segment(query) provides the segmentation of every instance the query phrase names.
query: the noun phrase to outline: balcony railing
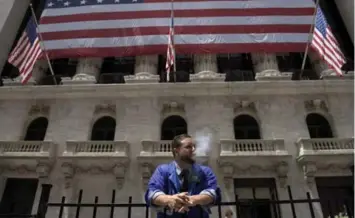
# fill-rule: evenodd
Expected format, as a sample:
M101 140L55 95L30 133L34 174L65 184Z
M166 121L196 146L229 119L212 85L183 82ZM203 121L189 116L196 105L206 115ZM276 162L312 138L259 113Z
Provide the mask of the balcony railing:
M54 148L54 143L47 141L0 141L0 157L20 157L24 158L33 157L39 158L40 157L48 157L53 156Z
M251 140L247 139L249 140L221 140L221 156L228 155L240 156L251 155L284 155L288 153L285 149L284 140L280 139L270 140L262 140L254 139L256 140L251 139Z
M123 141L67 141L66 146L66 148L62 156L111 156L115 157L124 156L124 157L128 156L128 151L129 147L127 142Z
M333 155L348 154L353 155L354 153L354 139L352 138L346 138L342 139L334 138L318 138L314 139L299 139L297 143L298 144L299 154L300 156L307 155Z
M171 156L172 158L172 148L171 141L169 140L163 140L159 141L142 141L142 148L141 155L154 155L152 156L158 155Z

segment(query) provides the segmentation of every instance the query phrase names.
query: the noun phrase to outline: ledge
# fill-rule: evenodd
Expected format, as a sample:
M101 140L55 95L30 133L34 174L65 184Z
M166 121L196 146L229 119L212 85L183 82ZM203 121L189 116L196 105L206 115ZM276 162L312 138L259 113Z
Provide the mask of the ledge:
M181 96L247 96L277 95L299 95L322 94L349 94L353 93L354 83L352 80L306 80L304 81L267 81L233 82L205 82L183 83L172 83L118 84L85 84L69 85L47 86L6 86L0 87L0 99L33 99L34 95L38 99L53 99L53 95L58 99L96 98L125 97L149 97L154 96L158 97Z

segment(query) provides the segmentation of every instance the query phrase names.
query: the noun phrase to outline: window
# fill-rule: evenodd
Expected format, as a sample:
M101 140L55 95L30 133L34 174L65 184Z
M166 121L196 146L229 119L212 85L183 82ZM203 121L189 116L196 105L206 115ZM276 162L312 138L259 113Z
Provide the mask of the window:
M332 138L333 136L333 134L330 126L328 122L324 117L320 115L315 113L307 114L306 121L309 133L311 138Z
M99 79L99 83L107 84L112 83L124 83L124 76L128 75L132 75L134 74L135 64L135 57L109 57L104 59L101 70L100 78Z
M97 120L93 126L92 130L91 139L93 141L113 141L114 139L116 126L116 122L112 117L108 116L105 116Z
M168 117L163 121L161 129L161 140L171 140L177 135L183 134L187 133L187 124L185 120L182 117L175 115Z
M45 137L48 125L48 121L47 118L43 117L39 117L31 122L27 129L27 131L24 140L27 141L43 141Z
M304 53L296 53L290 52L292 53L282 53L277 55L277 59L279 70L282 72L293 72L293 76L292 79L295 80L301 80L299 79L308 80L315 80L319 79L319 77L315 71L313 69L310 61L308 57L307 56L306 61L303 73L301 76L301 71L304 55Z
M347 217L353 214L354 208L354 203L353 198L354 194L353 183L354 185L353 177L320 177L316 179L317 188L321 204L323 214L325 218L336 216L343 217Z
M276 200L278 199L275 182L274 178L260 178L256 179L234 179L235 194L239 197L237 198L241 201L240 210L240 217L247 218L277 218L280 210L278 206L269 204L269 200ZM259 203L254 203L256 199Z
M253 66L250 54L244 53L238 53L234 54L218 54L217 57L218 72L226 74L226 81L253 81L255 80L255 76L253 70Z
M234 129L235 139L258 139L262 138L260 136L259 126L256 120L252 117L248 115L240 115L235 118L233 122L234 124Z
M0 204L0 214L15 214L11 217L15 217L19 214L25 215L29 215L32 213L32 209L38 184L38 179L27 179L7 178L4 192Z

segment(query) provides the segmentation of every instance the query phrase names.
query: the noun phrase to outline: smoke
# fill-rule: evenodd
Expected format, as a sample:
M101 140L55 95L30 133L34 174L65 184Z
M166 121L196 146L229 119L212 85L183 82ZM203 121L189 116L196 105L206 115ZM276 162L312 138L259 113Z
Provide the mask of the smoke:
M213 134L211 130L207 128L203 128L202 130L196 132L194 136L196 147L195 153L197 158L202 156L206 156L210 152L213 141Z

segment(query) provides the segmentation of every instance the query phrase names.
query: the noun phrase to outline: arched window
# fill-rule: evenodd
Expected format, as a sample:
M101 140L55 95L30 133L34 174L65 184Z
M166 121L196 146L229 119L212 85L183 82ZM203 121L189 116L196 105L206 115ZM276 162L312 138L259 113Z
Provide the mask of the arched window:
M93 141L113 141L114 139L115 134L116 122L116 120L109 116L105 116L97 120L93 126L92 130L91 139Z
M27 131L24 140L27 141L43 141L45 137L48 125L48 119L44 117L39 117L32 121L27 128Z
M309 135L310 133L310 138L332 138L333 136L333 134L331 128L327 119L320 115L315 113L310 113L312 114L308 114L306 118L306 122L308 127Z
M234 126L234 131L235 139L260 139L260 133L259 126L256 120L252 117L248 115L240 115L236 117L233 122Z
M161 129L161 140L171 140L177 135L187 133L187 125L186 121L180 116L175 115L167 117L164 121L163 121Z

